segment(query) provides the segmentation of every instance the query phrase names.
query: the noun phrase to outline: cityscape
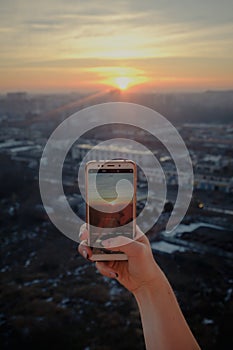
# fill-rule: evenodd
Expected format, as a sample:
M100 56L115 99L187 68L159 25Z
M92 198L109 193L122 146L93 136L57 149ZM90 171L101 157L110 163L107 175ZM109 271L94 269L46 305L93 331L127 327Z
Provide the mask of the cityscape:
M113 280L108 280L95 272L94 266L80 257L76 251L77 244L62 235L50 221L41 201L38 182L40 161L44 147L53 130L70 115L92 105L109 102L129 102L141 104L160 112L174 125L184 140L192 161L194 175L192 201L183 220L170 234L164 229L174 207L179 181L175 164L172 157L162 143L144 130L124 124L102 126L87 132L73 145L66 157L63 168L63 186L66 197L73 211L85 220L85 203L80 192L78 177L79 166L89 150L95 147L95 160L121 158L133 159L136 163L143 164L155 186L152 195L155 204L145 208L151 216L155 215L159 187L165 180L167 188L166 201L162 212L155 224L147 233L150 240L154 255L174 287L177 297L193 331L204 349L230 348L230 321L232 314L232 261L233 257L232 236L233 198L233 91L210 91L199 93L150 93L138 94L112 89L102 93L32 94L25 92L12 92L0 95L0 139L1 181L0 190L2 267L1 265L2 303L0 322L3 332L1 343L5 349L14 349L17 344L22 344L25 349L38 348L42 345L39 339L42 334L51 345L56 340L57 348L63 350L68 336L71 350L76 343L80 349L104 349L99 345L108 334L111 339L105 349L113 349L113 342L120 341L120 334L127 335L128 344L123 342L117 349L131 348L144 349L143 340L138 311L131 296ZM137 151L131 145L125 146L118 144L106 146L99 144L109 138L126 138L142 143L158 160L166 177L162 179L150 163L147 151ZM145 207L148 188L145 175L139 167L137 190L137 214ZM118 335L112 336L112 327L120 331ZM106 331L99 335L98 326ZM63 145L55 144L53 149L58 149ZM186 178L187 186L191 186L190 179ZM90 286L94 286L95 292L91 291ZM59 197L52 200L59 201Z

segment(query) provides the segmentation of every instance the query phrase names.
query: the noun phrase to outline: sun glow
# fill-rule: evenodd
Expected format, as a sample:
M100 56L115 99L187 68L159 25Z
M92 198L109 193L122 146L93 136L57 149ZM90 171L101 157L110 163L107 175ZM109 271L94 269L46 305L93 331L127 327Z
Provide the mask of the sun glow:
M149 81L148 77L145 76L145 72L143 70L131 67L107 66L109 67L100 67L86 68L83 72L94 75L95 74L100 83L110 86L114 87L122 91L145 83Z
M120 90L126 90L128 87L130 83L131 79L128 77L118 77L114 80L116 81L116 85L118 86Z

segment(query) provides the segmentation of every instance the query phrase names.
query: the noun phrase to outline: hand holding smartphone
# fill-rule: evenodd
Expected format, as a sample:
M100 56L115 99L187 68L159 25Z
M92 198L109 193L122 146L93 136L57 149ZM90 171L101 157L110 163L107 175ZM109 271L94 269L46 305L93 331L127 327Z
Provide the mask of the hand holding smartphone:
M86 164L85 174L86 182L86 219L88 227L89 236L88 241L89 246L92 247L92 253L91 260L96 261L121 260L127 260L127 255L119 251L113 251L103 248L102 241L112 237L125 236L133 239L135 234L136 225L135 221L136 215L136 164L130 160L107 160L103 161L91 161Z

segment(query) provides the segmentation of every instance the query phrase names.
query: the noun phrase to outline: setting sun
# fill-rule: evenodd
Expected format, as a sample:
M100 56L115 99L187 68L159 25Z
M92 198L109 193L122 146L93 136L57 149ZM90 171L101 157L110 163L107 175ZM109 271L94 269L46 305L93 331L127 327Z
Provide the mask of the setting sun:
M127 77L119 77L115 79L116 81L116 83L120 90L124 90L127 89L127 88L129 85L131 79Z
M117 88L122 91L131 88L149 81L149 79L145 76L144 71L136 68L130 67L108 66L110 67L103 67L88 69L88 72L97 73L100 79L100 80L103 84Z

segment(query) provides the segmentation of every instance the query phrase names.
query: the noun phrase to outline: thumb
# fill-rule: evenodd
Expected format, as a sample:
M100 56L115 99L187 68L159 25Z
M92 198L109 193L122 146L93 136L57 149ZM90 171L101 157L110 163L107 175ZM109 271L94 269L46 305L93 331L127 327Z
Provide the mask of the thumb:
M104 240L101 242L104 248L114 251L120 251L126 254L128 257L137 255L141 250L143 248L143 244L138 241L134 240L124 236L118 236L116 237Z

